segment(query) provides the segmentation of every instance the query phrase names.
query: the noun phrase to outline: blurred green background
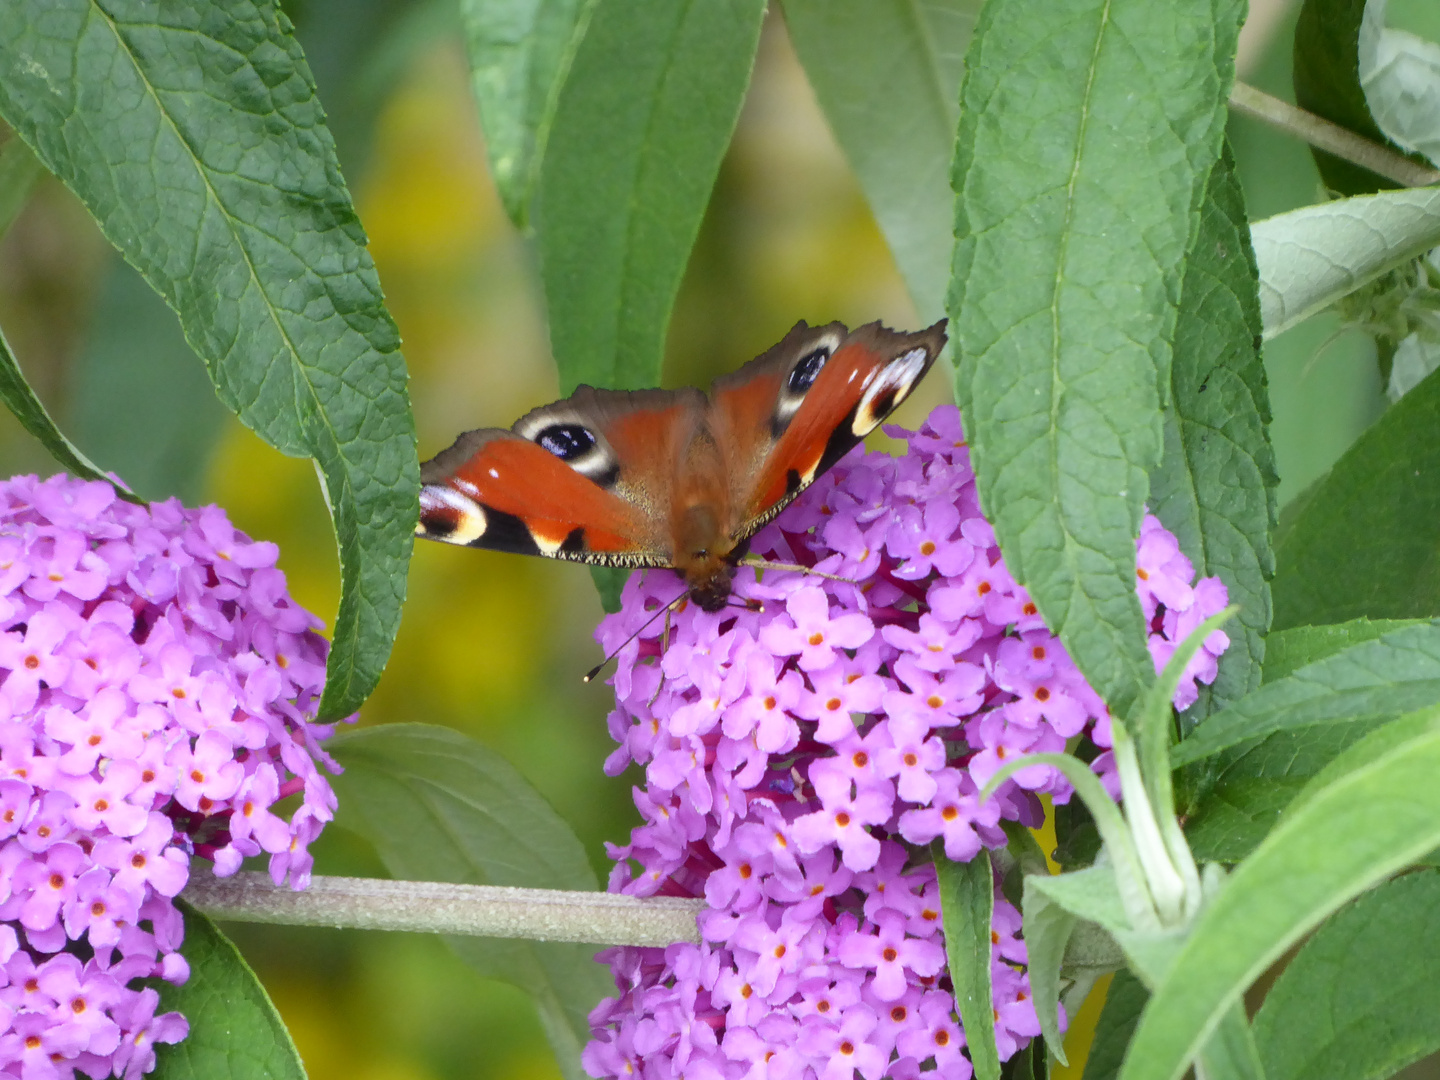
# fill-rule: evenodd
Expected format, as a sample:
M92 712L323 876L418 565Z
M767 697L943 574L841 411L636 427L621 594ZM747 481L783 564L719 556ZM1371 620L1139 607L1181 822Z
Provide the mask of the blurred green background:
M404 336L423 460L469 427L501 426L557 393L531 251L508 223L489 178L453 4L434 0L305 0L286 5L311 62L393 314ZM310 463L278 456L219 407L167 308L109 248L81 206L55 181L45 178L0 244L0 324L39 393L81 449L152 494L221 503L244 531L279 543L292 594L327 620L338 601L337 563L321 497ZM411 569L408 606L392 661L361 722L421 721L451 726L487 743L511 760L577 830L602 881L608 872L603 843L624 839L635 817L629 795L636 776L606 779L608 688L579 681L599 655L590 635L601 611L584 567L420 543ZM775 342L797 318L913 325L915 314L863 198L815 103L777 13L771 11L738 132L722 170L678 304L667 350L665 385L704 384ZM473 975L439 941L423 937L237 926L226 926L273 995L314 1078L362 1080L559 1075L529 1006L519 992ZM1384 406L1370 342L1322 315L1267 346L1282 505L1323 471ZM1262 217L1322 197L1307 149L1253 123L1237 119L1230 129L1253 217ZM1296 4L1256 3L1242 48L1241 77L1289 99L1289 45ZM379 864L357 839L332 829L316 847L319 873L379 874ZM45 453L7 417L0 418L0 467L8 473L55 470ZM1392 22L1440 38L1432 0L1392 0ZM933 378L897 419L911 426L949 393L944 378Z

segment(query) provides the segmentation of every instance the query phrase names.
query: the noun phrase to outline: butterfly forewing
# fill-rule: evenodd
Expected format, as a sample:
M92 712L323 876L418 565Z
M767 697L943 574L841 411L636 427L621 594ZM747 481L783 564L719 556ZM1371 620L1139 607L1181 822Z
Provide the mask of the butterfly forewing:
M653 529L640 509L602 487L541 446L503 429L490 429L467 433L456 445L424 466L419 536L489 549L622 566L668 565L667 553L657 548Z
M815 376L738 503L745 510L741 536L753 533L870 433L902 403L932 365L945 343L944 320L917 333L899 333L872 322L847 335Z
M570 398L530 411L509 430L487 429L471 432L424 466L420 535L459 544L616 566L670 566L673 562L666 512L676 458L703 417L705 398L698 390L616 392L582 385Z
M710 421L726 461L732 518L727 529L738 539L755 531L745 526L756 516L752 507L759 483L768 470L777 447L827 362L847 337L847 330L840 322L812 328L803 322L797 323L781 342L734 372L716 380L712 388Z

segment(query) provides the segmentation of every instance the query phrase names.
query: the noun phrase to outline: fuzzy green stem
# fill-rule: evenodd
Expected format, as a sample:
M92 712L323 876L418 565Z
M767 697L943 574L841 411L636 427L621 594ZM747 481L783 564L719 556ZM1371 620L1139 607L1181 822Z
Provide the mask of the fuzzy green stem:
M1340 126L1241 82L1235 82L1228 103L1236 111L1303 140L1310 145L1407 187L1421 187L1440 183L1440 171L1418 164L1386 147L1374 143Z
M667 897L641 898L609 893L514 888L360 878L315 876L302 892L274 885L264 873L242 873L226 880L196 876L181 895L206 915L221 920L358 929L392 930L616 945L665 946L678 941L699 942L695 918L704 906L704 901Z
M1135 745L1120 724L1112 724L1113 749L1122 791L1124 814L1134 841L1135 850L1161 926L1174 926L1181 922L1186 908L1186 883L1172 862L1142 777ZM1170 812L1168 806L1161 811Z

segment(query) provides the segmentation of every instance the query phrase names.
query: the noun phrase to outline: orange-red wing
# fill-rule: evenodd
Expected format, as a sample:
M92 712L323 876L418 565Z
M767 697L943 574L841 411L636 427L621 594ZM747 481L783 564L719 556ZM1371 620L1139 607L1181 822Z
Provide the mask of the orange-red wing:
M422 467L422 508L419 535L460 544L617 566L671 566L673 545L669 524L670 491L679 458L702 419L706 400L697 390L614 392L582 386L567 399L530 411L509 430L487 429L466 433L453 446Z
M768 471L777 445L801 400L787 391L787 381L799 361L818 348L833 352L847 337L847 330L840 322L812 328L802 321L797 323L777 345L735 371L716 380L711 389L709 423L721 446L726 462L733 519L728 527L737 540L751 534L764 522L756 522L757 487Z
M514 425L516 433L531 439L550 426L572 424L582 426L598 440L587 464L600 482L624 500L636 506L664 541L669 541L665 534L677 466L702 420L706 403L704 395L694 389L621 391L580 386L570 398L532 411Z
M610 565L669 565L669 553L656 543L656 529L641 509L591 480L539 445L503 429L485 429L464 434L454 446L423 466L419 535L456 544Z
M827 361L762 459L760 467L749 474L747 486L737 503L745 509L741 536L753 533L882 422L903 401L928 370L945 343L944 321L917 333L899 333L872 322L847 335ZM751 428L761 392L749 393L747 387L737 386L726 396L727 410L733 410L743 428ZM787 373L774 375L775 384L765 387L772 402Z

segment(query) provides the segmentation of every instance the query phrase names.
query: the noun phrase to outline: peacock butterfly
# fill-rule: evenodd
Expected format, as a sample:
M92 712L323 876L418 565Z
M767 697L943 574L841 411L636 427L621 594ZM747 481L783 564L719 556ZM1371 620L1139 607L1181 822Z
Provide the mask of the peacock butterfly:
M944 319L923 331L902 334L872 322L850 332L840 322L812 328L801 320L776 346L714 383L709 397L697 389L620 391L581 386L568 398L530 411L509 429L471 430L423 466L418 536L455 544L626 568L669 567L679 572L698 606L712 612L726 605L736 567L746 554L749 538L890 415L924 377L946 342Z

